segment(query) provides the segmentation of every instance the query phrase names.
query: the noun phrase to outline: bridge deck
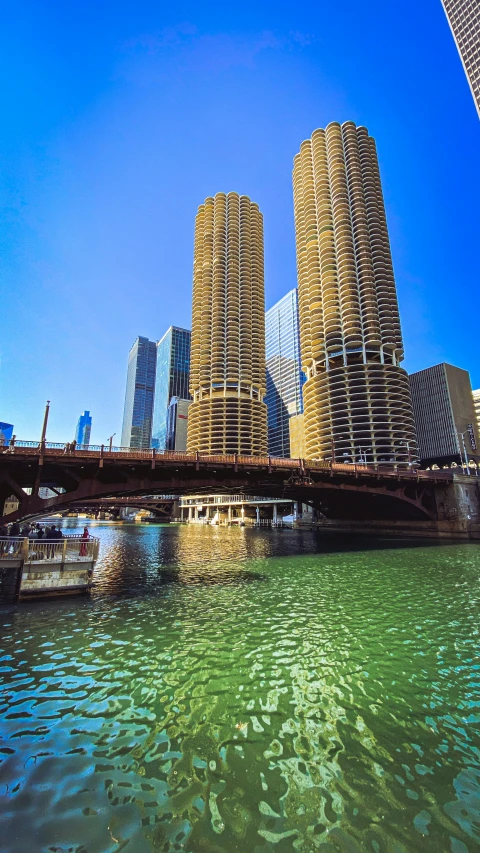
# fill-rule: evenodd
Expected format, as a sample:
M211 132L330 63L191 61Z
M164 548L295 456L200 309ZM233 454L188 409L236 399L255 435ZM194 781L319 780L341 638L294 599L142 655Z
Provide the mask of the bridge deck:
M67 445L20 441L11 446L0 448L0 502L13 493L20 501L19 510L1 519L1 523L22 518L40 517L49 512L57 512L93 499L149 496L221 493L256 495L273 498L288 498L310 504L331 517L348 518L398 517L406 514L418 518L432 518L436 512L434 490L452 483L453 473L449 470L427 471L389 464L346 463L315 460L235 455L217 455L122 448L108 448L100 446L78 446L74 449ZM38 491L44 485L55 491L55 497L41 498Z
M93 445L78 446L72 451L66 451L66 446L61 444L47 443L42 447L37 442L23 441L16 441L14 446L4 446L2 455L8 454L8 460L32 457L65 462L75 460L106 462L150 462L157 467L172 467L172 463L182 466L202 465L225 467L250 467L254 469L273 469L293 472L304 471L311 471L365 475L377 474L385 478L431 481L435 479L451 480L453 476L451 471L442 470L434 471L424 471L419 469L385 463L368 464L362 463L345 463L297 458L291 459L268 456L214 455L199 453L190 454L178 451L158 451L154 449L136 449L119 447L109 448Z

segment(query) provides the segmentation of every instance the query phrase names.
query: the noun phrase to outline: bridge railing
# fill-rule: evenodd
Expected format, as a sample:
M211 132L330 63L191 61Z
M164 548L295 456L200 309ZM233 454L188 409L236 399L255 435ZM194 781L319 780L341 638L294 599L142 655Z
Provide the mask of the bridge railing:
M18 560L25 559L28 553L28 540L24 538L8 538L2 537L0 540L0 560Z
M27 564L39 562L43 563L50 562L66 563L95 561L98 557L99 549L99 539L91 536L87 541L80 536L69 536L61 539L52 540L5 537L0 538L0 560L23 560Z
M69 456L85 457L91 454L95 458L114 458L118 460L127 459L170 461L190 464L200 462L215 465L239 465L274 469L326 470L340 473L369 474L373 473L388 477L397 477L400 473L402 478L441 479L451 479L453 471L438 470L427 472L408 465L404 462L399 464L390 462L360 463L332 462L328 460L290 459L268 456L264 457L241 455L216 455L201 453L187 453L183 451L177 451L150 449L141 449L119 446L99 445L77 445L73 448L71 443L46 442L42 444L37 441L14 440L0 445L0 453L14 453L18 450L29 455L56 455L60 452ZM477 477L480 471L476 468Z

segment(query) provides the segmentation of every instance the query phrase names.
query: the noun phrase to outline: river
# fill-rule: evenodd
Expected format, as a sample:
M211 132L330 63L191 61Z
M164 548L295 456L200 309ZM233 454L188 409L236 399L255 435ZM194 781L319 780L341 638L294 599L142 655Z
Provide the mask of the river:
M93 592L86 598L26 603L1 607L0 672L0 851L8 853L161 853L180 850L189 853L411 853L473 853L480 850L480 545L324 540L315 533L184 526L90 524L91 532L102 539Z

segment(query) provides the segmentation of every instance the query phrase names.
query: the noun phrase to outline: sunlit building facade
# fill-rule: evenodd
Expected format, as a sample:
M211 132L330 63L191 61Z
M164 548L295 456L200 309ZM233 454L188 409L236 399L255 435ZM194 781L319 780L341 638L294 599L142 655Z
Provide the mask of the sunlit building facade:
M152 437L152 446L160 450L167 450L167 419L169 406L173 397L187 401L190 400L189 387L191 334L190 330L171 326L157 344L157 353L155 395Z
M263 217L257 205L247 197L231 192L207 198L197 211L195 230L190 390L193 400L189 410L187 450L215 454L267 455L267 414L265 402L265 335Z
M151 448L152 421L154 398L157 347L155 342L151 341L145 337L138 337L131 349L129 354L121 445L125 447L144 449Z
M310 139L303 142L294 162L293 176L302 366L307 378L303 390L305 445L307 458L328 459L337 462L409 463L416 458L416 443L408 376L400 366L404 355L394 275L375 143L365 128L348 122L340 126L336 122L315 131Z
M479 438L480 436L480 389L477 390L473 391L473 397L476 416L477 420Z
M443 6L447 16L470 87L479 117L480 116L480 0L442 0Z
M266 386L267 390L265 399L268 417L268 451L271 456L290 457L290 431L289 422L291 417L302 413L302 387L304 378L301 367L297 288L288 293L265 313L266 342Z
M307 456L305 441L304 418L303 412L302 414L291 416L289 420L290 444L290 457L294 459L299 458L305 459Z

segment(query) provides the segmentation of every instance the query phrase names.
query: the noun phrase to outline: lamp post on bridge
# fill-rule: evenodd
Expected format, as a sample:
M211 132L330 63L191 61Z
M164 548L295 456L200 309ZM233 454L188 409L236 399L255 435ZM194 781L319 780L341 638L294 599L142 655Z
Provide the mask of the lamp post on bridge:
M403 440L399 442L398 446L401 447L406 447L407 455L408 468L410 469L412 466L411 451L410 444L409 440Z
M46 405L43 424L40 444L42 451L45 447L45 444L47 428L48 421L49 415L50 402L48 399Z
M467 430L463 431L465 432L457 431L457 436L460 436L463 446L465 462L466 467L468 476L471 476L470 466L469 466L467 453L465 441L465 435L467 432ZM462 469L463 465L460 440L459 443L460 458L462 463Z
M109 439L109 452L112 452L112 447L113 437L117 434L115 433L111 435Z

